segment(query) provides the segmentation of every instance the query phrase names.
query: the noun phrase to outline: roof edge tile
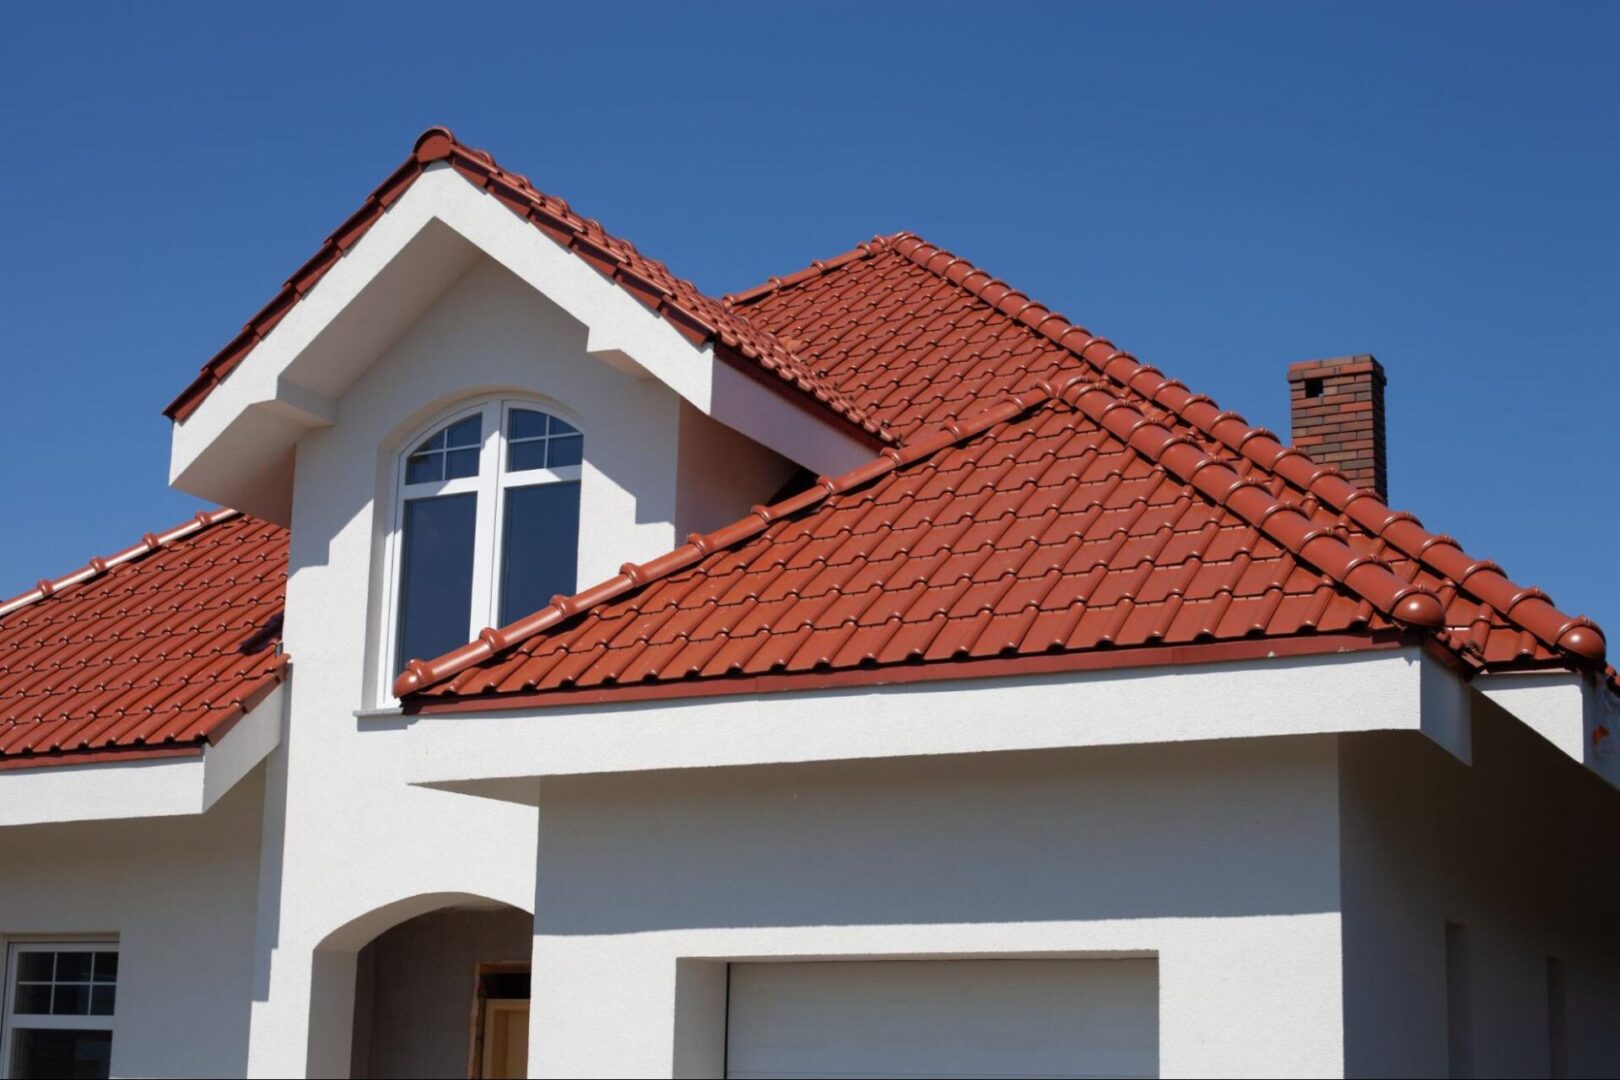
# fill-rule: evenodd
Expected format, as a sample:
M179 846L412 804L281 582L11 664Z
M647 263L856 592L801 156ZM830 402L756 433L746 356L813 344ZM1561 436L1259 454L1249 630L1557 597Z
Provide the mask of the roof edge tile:
M200 511L191 519L158 534L146 533L139 542L107 556L94 557L84 565L54 579L43 579L32 589L0 602L0 618L38 601L49 597L62 588L92 580L117 566L146 556L177 540L191 536L211 526L240 516L240 511L221 507L210 511Z

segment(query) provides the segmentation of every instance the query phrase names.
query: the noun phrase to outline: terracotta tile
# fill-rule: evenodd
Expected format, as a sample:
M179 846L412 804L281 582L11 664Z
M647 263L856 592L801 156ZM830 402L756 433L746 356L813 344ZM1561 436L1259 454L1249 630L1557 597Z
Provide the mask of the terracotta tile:
M282 529L230 511L218 511L160 535L168 539L154 551L137 545L135 555L66 575L48 597L33 591L0 606L0 759L63 761L90 751L208 740L214 729L234 717L228 703L246 701L282 677L285 660L277 651L286 561L286 534ZM218 697L228 705L211 709L206 701Z

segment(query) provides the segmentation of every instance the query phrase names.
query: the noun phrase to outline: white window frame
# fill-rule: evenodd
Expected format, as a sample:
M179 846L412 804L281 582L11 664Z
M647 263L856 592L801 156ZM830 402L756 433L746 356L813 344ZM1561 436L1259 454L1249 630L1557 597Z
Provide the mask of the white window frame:
M114 1009L111 1014L59 1015L14 1013L18 971L21 955L32 952L50 952L119 953L119 945L116 939L14 940L5 942L4 984L0 988L0 1080L11 1077L13 1035L16 1028L37 1029L109 1031L116 1040L116 1020L120 995L116 990L125 974L120 963L119 977L114 982Z
M395 703L391 684L399 673L397 659L406 503L415 499L467 493L476 493L472 594L466 640L472 641L484 627L498 625L506 494L507 489L555 483L582 482L584 465L511 471L507 470L507 416L513 409L544 413L566 422L587 437L576 416L548 401L500 396L467 404L442 414L406 439L394 459L391 479L392 505L386 546L387 602L380 634L378 702ZM476 415L483 417L477 476L413 484L406 484L407 461L419 445L441 429Z

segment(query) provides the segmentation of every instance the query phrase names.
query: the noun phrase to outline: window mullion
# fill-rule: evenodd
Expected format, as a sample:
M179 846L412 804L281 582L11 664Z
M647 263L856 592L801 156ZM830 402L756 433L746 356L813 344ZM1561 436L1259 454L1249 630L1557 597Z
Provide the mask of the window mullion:
M510 450L507 440L508 402L501 402L499 415L500 447L494 476L492 503L492 565L489 626L500 626L502 581L504 568L505 493L507 486L507 468Z
M504 441L501 422L502 403L494 400L485 407L486 436L480 461L476 520L473 586L474 594L469 608L471 620L468 635L468 641L486 626L492 625L495 618L495 579L498 569L497 505L499 492L498 478Z

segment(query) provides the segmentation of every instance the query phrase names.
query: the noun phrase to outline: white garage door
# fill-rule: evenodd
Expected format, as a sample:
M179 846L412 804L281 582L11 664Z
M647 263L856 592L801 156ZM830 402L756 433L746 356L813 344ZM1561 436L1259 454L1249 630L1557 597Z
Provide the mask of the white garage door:
M1153 959L1035 960L743 963L731 965L727 1033L727 1076L735 1078L831 1077L1148 1077L1157 1075L1157 964Z

